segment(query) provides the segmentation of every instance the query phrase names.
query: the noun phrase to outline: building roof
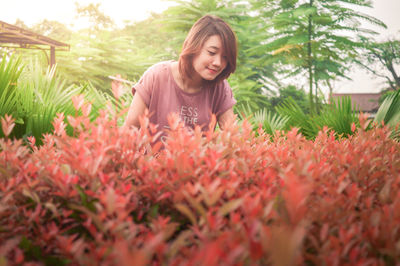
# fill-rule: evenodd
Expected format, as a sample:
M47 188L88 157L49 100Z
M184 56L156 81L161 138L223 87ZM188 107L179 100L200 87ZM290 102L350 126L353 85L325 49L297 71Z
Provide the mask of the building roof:
M381 93L332 93L332 98L338 98L343 97L350 96L353 104L355 104L358 109L363 112L376 112L379 108L379 99L381 95Z
M51 65L55 63L55 50L62 50L69 51L70 47L69 44L64 43L36 33L32 31L1 21L0 22L0 46L12 48L20 48L33 49L50 50L50 55L51 59L49 63L52 64Z
M69 50L70 46L68 44L60 42L45 36L41 35L29 30L24 29L20 27L0 21L0 43L4 43L6 44L13 45L16 47L25 48L29 48L34 47L38 45L53 46L59 49L65 50Z

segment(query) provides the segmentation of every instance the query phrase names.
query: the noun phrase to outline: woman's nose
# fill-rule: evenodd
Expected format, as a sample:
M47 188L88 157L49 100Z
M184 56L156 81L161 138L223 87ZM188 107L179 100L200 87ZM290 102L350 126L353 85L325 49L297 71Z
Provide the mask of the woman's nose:
M222 60L223 60L221 55L218 55L214 57L213 64L216 66L221 66L222 62Z

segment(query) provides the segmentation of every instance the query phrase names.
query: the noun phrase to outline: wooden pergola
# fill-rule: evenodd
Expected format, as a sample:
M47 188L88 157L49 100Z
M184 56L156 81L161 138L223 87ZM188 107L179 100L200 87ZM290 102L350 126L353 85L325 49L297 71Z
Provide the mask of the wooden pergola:
M60 42L50 38L22 28L17 26L0 21L0 47L17 48L31 49L50 50L50 61L46 52L49 65L52 66L55 64L55 53L56 49L58 50L69 51L70 47L68 44Z

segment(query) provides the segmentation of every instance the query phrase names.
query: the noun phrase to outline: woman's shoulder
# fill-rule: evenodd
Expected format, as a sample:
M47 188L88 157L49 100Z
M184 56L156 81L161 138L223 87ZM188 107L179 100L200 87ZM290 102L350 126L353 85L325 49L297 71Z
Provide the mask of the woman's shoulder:
M146 72L155 73L163 72L167 73L169 71L170 65L174 62L171 60L167 61L162 61L154 64L147 69Z
M217 83L212 85L209 89L217 93L219 93L231 90L231 88L227 80L225 79L223 80L222 80Z

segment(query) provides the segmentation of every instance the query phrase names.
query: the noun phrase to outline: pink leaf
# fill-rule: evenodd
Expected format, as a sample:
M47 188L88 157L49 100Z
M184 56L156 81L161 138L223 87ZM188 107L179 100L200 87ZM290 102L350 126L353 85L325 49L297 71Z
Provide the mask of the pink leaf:
M14 121L16 120L14 119L13 119L11 115L10 116L6 114L4 118L1 118L2 129L5 136L8 137L12 131L15 125Z
M74 95L72 98L72 100L74 107L77 111L83 106L84 102L84 95L82 94L78 95Z
M354 122L353 122L351 126L351 131L354 132L355 132L356 128L356 126Z

